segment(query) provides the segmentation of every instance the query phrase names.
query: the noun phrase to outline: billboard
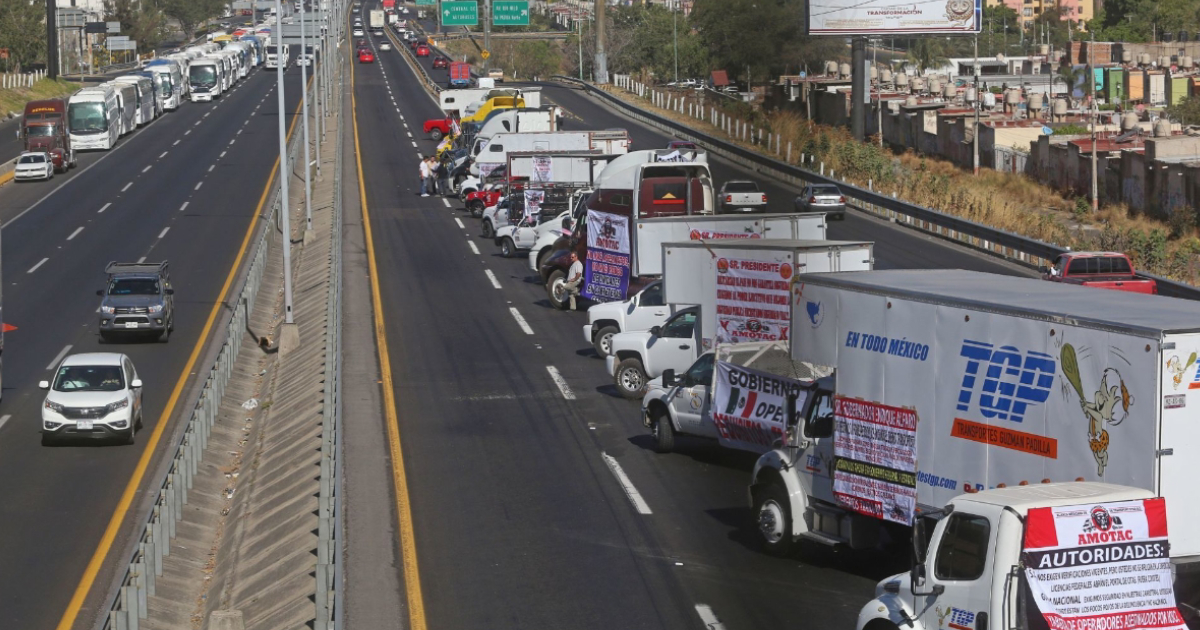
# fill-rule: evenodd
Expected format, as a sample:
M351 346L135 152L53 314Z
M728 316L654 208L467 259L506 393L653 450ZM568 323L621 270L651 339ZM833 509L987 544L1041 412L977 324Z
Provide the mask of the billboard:
M908 2L899 2L895 0L810 0L808 8L808 31L810 35L829 35L840 36L863 35L867 36L913 34L964 35L980 33L982 20L983 0L931 0Z

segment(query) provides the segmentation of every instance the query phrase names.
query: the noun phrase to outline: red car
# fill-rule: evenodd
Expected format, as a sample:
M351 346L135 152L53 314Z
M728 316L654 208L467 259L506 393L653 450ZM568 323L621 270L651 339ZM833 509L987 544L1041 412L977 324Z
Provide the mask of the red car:
M359 63L374 63L375 57L373 53L369 50L364 49L359 51L358 57Z
M416 56L421 57L425 57L430 56L430 48L426 45L423 44L416 47Z
M432 62L432 68L449 68L449 60L444 57L435 57ZM418 52L419 56L421 54Z

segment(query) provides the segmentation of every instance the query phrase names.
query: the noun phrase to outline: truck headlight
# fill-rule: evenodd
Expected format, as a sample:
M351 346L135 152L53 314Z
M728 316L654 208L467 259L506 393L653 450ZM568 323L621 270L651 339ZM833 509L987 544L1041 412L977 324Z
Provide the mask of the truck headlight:
M115 313L115 307L109 306L105 306L101 305L101 311L103 314L107 314L111 315Z
M121 400L111 403L106 406L106 413L111 413L129 406L129 400L126 398L121 399Z
M62 426L62 423L50 421L44 421L44 430L55 430Z
M64 409L62 405L49 400L44 401L44 408L52 411L56 413L62 414Z
M160 313L163 309L163 304L155 304L157 305L152 305L148 307L148 313Z

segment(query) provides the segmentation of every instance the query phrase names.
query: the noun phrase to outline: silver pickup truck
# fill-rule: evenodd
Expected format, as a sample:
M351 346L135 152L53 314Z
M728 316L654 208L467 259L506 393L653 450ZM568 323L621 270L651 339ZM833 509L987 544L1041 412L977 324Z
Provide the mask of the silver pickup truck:
M719 210L720 214L755 212L761 212L766 211L767 201L767 195L759 189L756 182L745 180L732 180L724 183L718 195L719 203Z
M101 298L99 331L102 339L109 340L121 334L155 335L159 341L167 342L174 324L173 291L170 281L168 262L164 261L159 263L124 263L110 262L105 270L108 277L106 287L96 292Z

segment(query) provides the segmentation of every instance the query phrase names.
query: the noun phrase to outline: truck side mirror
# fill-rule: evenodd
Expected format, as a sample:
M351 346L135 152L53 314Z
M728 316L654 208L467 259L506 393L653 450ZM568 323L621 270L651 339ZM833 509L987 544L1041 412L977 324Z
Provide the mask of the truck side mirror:
M794 392L787 395L786 402L786 428L791 429L798 425L799 421L799 414L797 408L798 395Z
M657 325L653 327L648 331L655 337L660 337L662 332L662 327Z
M668 369L663 372L662 377L663 385L667 387L671 387L677 384L677 377L674 369Z
M988 630L989 625L988 623L989 619L987 611L981 611L976 613L976 624L975 626L976 630Z
M168 288L163 292L167 295L174 295L175 292L173 288Z
M562 229L567 230L571 229L572 222L570 217L564 217L561 225Z
M96 291L96 295L99 296L103 297L105 292L104 291L103 289Z

